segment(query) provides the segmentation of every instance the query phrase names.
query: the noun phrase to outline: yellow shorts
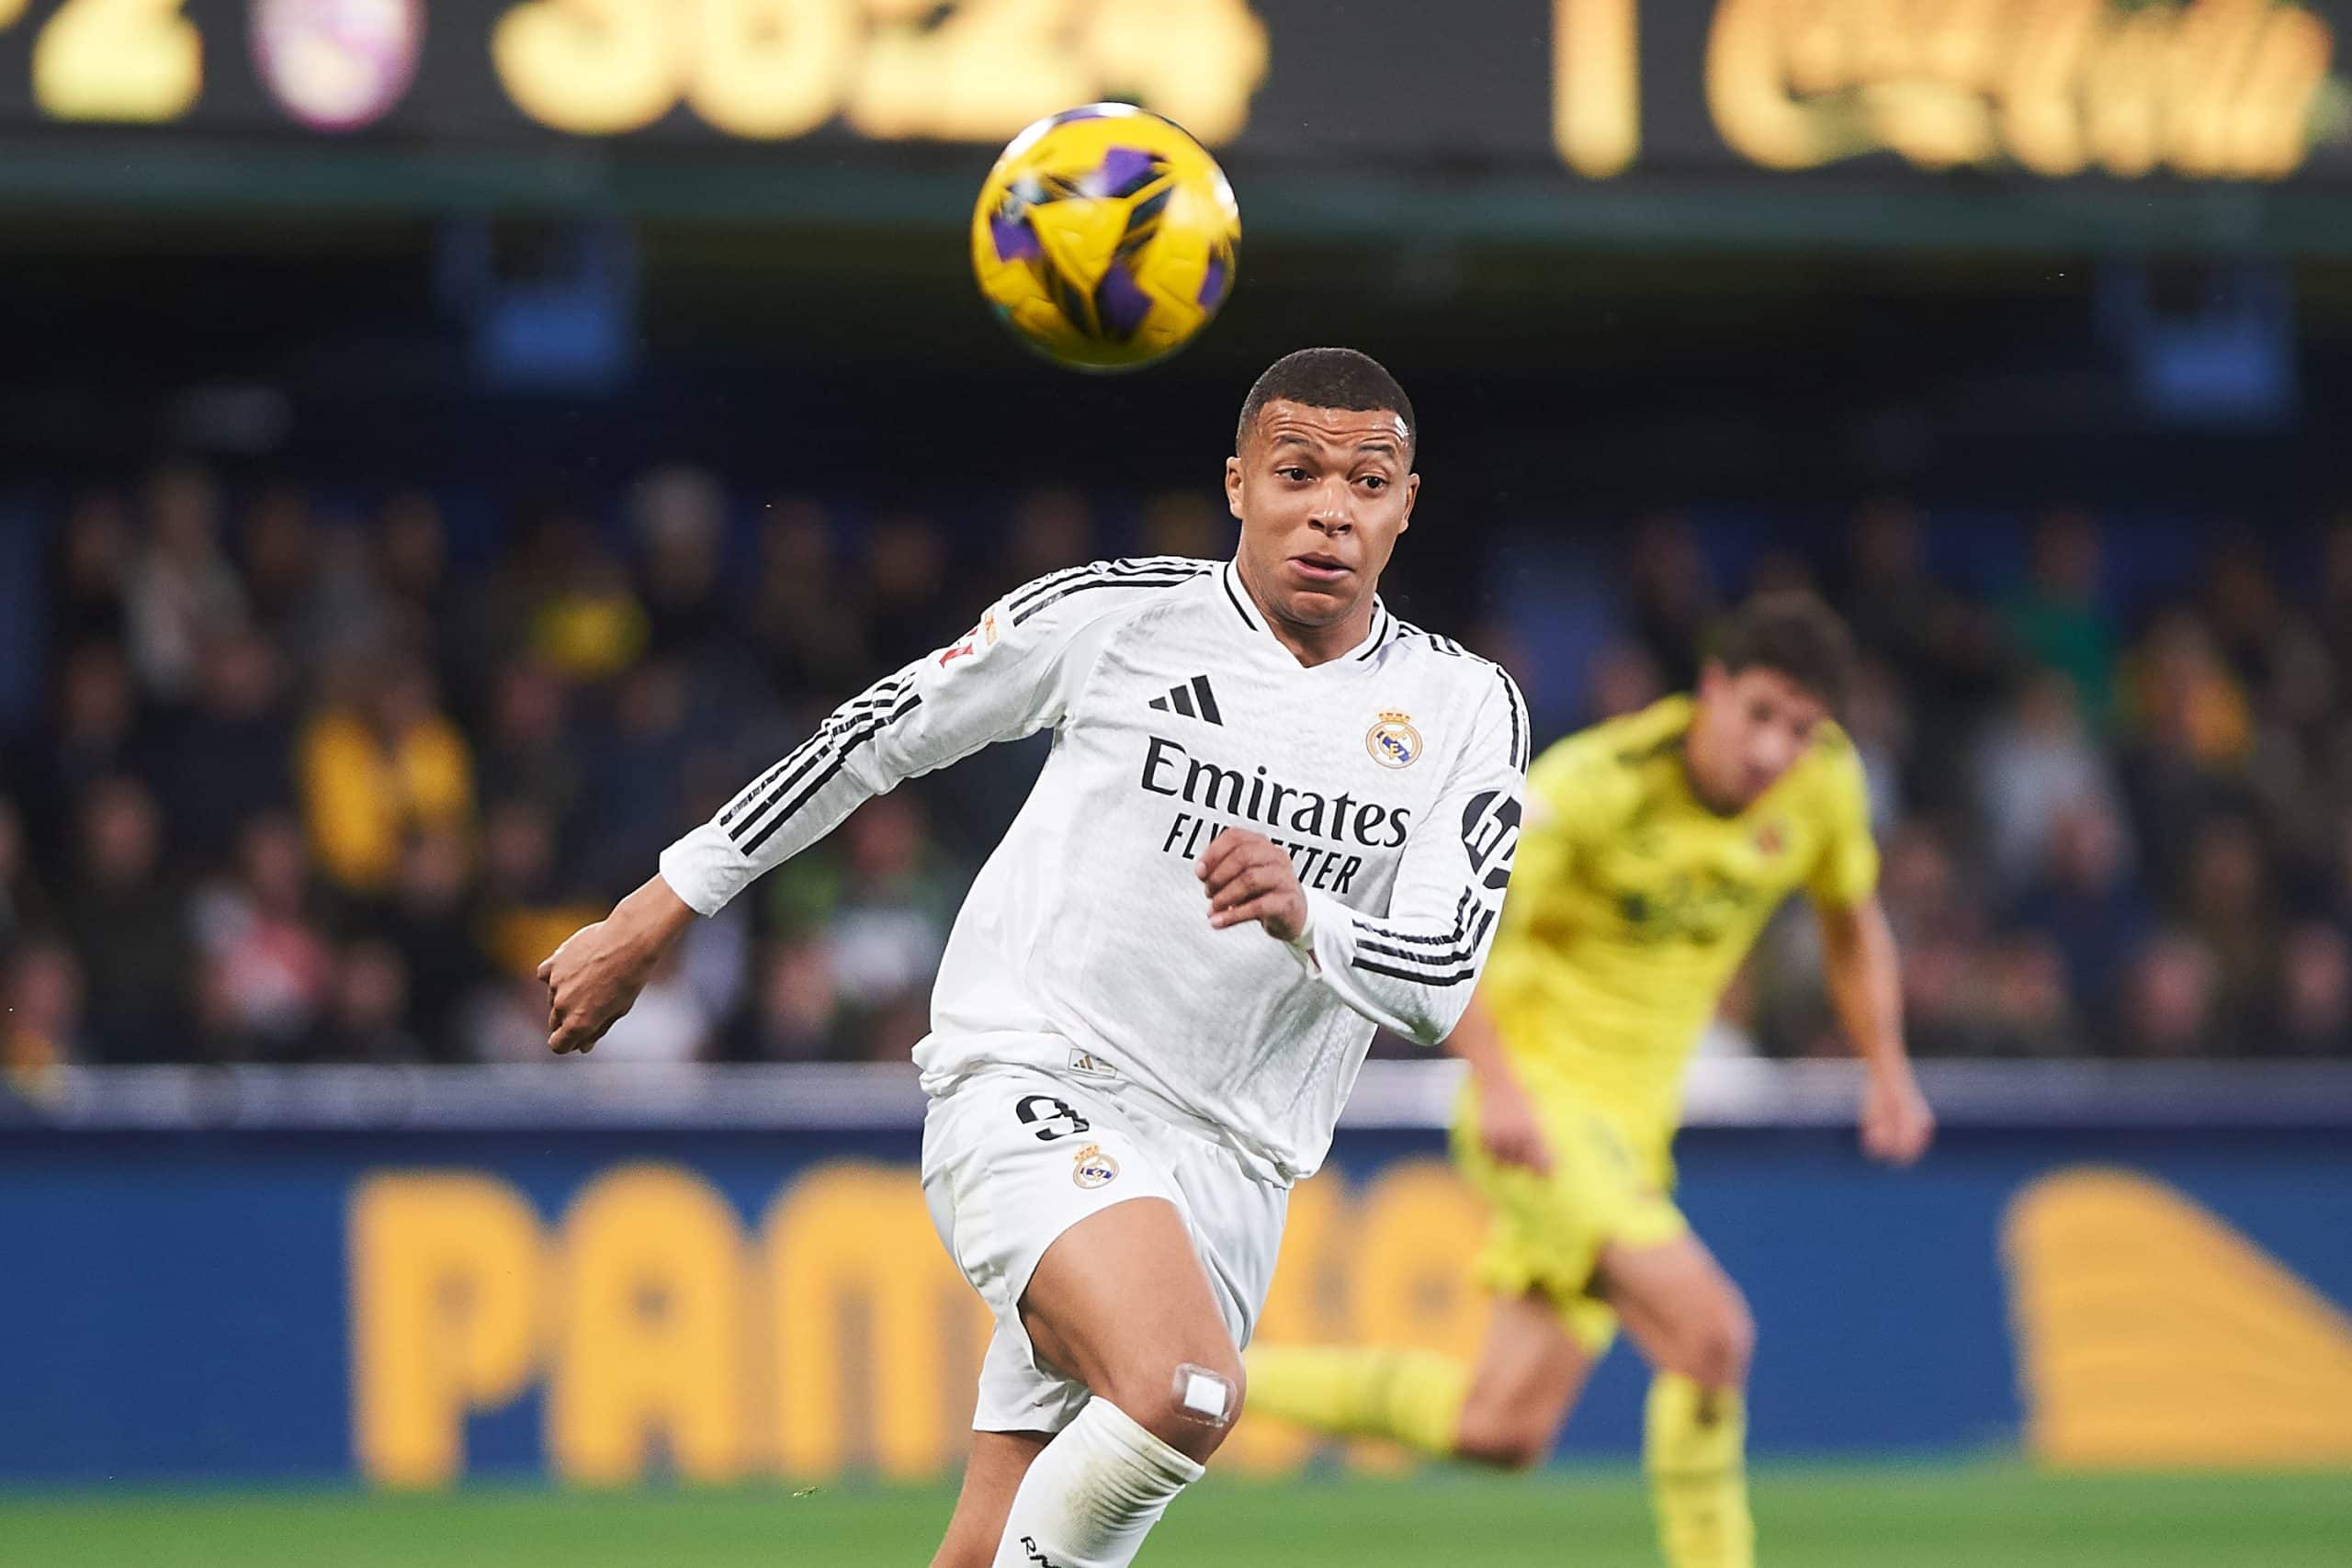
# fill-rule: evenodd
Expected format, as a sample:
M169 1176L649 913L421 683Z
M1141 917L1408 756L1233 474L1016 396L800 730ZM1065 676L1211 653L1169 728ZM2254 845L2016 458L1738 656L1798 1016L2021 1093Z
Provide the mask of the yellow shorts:
M1665 1185L1654 1178L1617 1124L1560 1093L1537 1093L1533 1099L1555 1159L1549 1176L1494 1161L1477 1136L1477 1095L1466 1085L1457 1105L1452 1135L1453 1158L1466 1179L1495 1209L1490 1236L1475 1267L1478 1284L1497 1293L1517 1295L1539 1289L1550 1298L1572 1337L1590 1354L1598 1355L1612 1342L1617 1324L1614 1312L1590 1292L1600 1251L1611 1243L1637 1247L1665 1244L1688 1233L1689 1226Z

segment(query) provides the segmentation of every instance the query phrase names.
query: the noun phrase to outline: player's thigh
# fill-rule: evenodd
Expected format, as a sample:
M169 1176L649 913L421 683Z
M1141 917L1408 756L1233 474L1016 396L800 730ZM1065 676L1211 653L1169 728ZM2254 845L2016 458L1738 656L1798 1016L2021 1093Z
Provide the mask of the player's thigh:
M1213 1450L1239 1410L1243 1377L1239 1355L1182 1217L1172 1201L1144 1196L1104 1208L1063 1230L1040 1258L1021 1300L1022 1322L1039 1358L1113 1403L1163 1440L1199 1458Z
M1744 1384L1756 1337L1753 1320L1740 1290L1695 1235L1686 1231L1678 1237L1645 1245L1609 1244L1601 1252L1595 1289L1618 1314L1628 1333L1654 1369L1687 1375L1712 1388Z
M1570 1331L1555 1299L1542 1290L1498 1298L1483 1340L1457 1429L1456 1447L1462 1458L1520 1468L1541 1462L1549 1453L1560 1427L1585 1384L1597 1358Z
M995 1558L1013 1498L1031 1464L1051 1438L1044 1433L977 1431L956 1508L932 1568L989 1568Z
M1494 1224L1476 1267L1478 1282L1500 1298L1538 1291L1550 1297L1568 1332L1590 1358L1604 1353L1614 1333L1613 1316L1590 1295L1603 1250L1612 1245L1644 1246L1684 1234L1688 1227L1670 1200L1646 1177L1620 1133L1604 1119L1558 1096L1539 1096L1537 1107L1552 1155L1551 1169L1542 1173L1496 1161L1482 1145L1473 1103L1467 1101L1455 1128L1453 1153L1466 1179L1491 1204Z

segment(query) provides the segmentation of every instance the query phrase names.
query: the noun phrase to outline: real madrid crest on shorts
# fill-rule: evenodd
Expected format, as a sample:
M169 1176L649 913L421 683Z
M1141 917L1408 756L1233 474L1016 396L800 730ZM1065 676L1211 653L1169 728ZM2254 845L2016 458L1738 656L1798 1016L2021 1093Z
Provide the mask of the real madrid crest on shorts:
M1409 721L1409 716L1403 712L1384 710L1366 736L1366 748L1373 759L1387 768L1399 769L1408 766L1419 757L1422 746L1421 737Z
M1080 1149L1074 1156L1073 1180L1077 1187L1086 1190L1100 1189L1117 1178L1120 1168L1116 1160L1102 1151L1098 1145L1088 1145Z

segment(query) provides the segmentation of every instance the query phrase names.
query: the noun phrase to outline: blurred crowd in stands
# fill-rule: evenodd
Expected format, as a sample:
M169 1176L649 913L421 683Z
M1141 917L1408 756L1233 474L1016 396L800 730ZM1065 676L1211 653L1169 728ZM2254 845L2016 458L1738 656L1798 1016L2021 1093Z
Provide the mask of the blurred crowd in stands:
M544 1052L546 997L532 970L560 939L651 873L658 851L876 677L959 636L992 597L1025 578L1103 553L1229 554L1231 527L1213 496L1182 493L1108 508L1065 491L1026 492L975 528L910 512L845 518L808 501L742 497L694 468L649 473L608 506L527 505L492 523L456 523L423 491L349 505L288 485L226 488L200 468L170 467L132 486L85 491L44 515L33 706L0 737L0 1065L21 1071L57 1062L532 1061ZM2128 531L2068 511L2028 522L2015 569L1982 584L1929 565L1942 523L1882 501L1728 566L1711 542L1736 528L1676 514L1593 535L1580 558L1599 565L1574 660L1500 548L1470 604L1408 607L1513 667L1549 737L1690 682L1712 617L1750 586L1811 581L1849 615L1867 658L1846 721L1867 759L1915 1049L1926 1055L2316 1056L2352 1048L2352 524L2290 536L2213 526L2174 581L2118 591ZM923 1031L929 981L962 893L1042 759L1042 739L995 750L876 801L694 933L601 1050L633 1059L809 1060L901 1057ZM1709 1048L1800 1055L1840 1051L1802 914L1781 920L1738 987Z

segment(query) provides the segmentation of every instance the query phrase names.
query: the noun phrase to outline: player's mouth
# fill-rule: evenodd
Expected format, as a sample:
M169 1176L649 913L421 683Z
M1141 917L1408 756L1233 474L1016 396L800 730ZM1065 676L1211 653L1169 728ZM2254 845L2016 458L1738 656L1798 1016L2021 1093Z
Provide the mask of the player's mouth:
M1352 569L1334 556L1317 552L1292 558L1289 563L1295 574L1312 585L1326 586L1338 582L1351 573Z

